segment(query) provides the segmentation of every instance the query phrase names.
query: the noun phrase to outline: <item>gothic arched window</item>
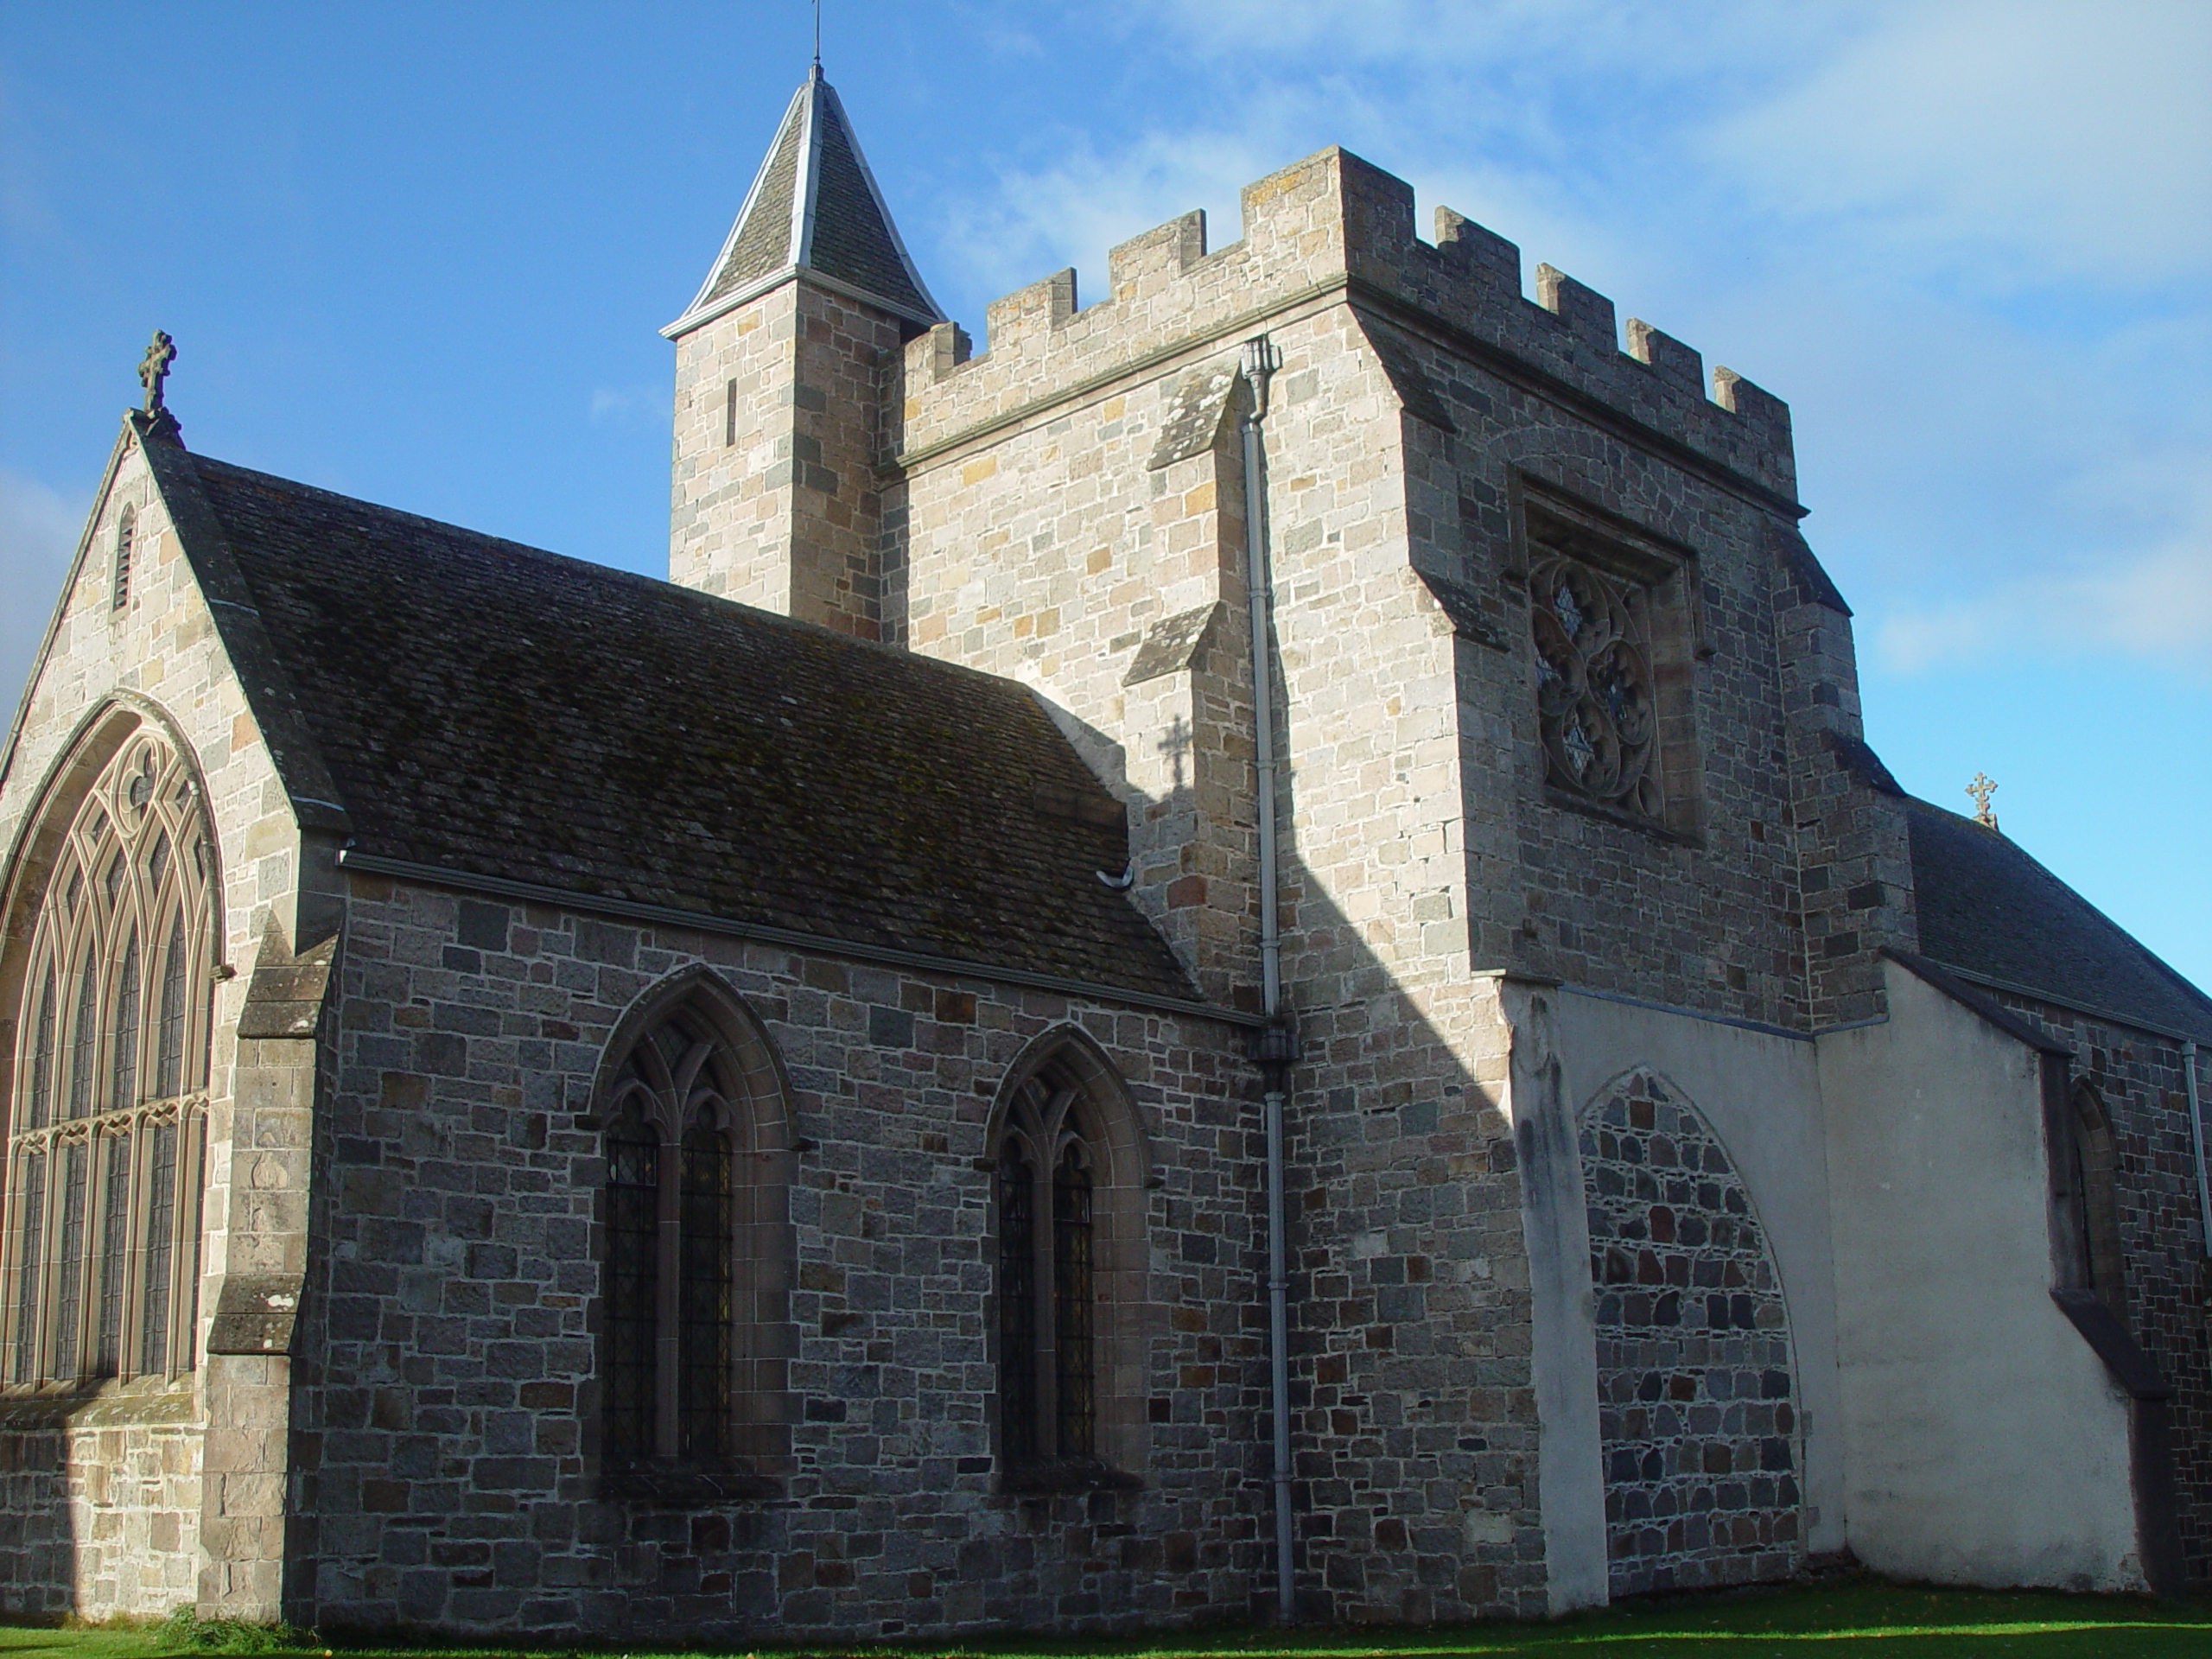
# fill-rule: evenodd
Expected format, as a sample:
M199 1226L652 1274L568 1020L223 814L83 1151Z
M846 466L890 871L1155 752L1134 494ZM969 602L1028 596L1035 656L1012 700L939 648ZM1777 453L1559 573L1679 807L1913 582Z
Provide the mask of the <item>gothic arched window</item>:
M609 1473L756 1471L782 1446L787 1137L779 1084L765 1043L743 1014L708 990L698 988L654 1005L620 1047L606 1086L606 1181L601 1425L603 1460Z
M2078 1079L2069 1095L2070 1110L2063 1116L2063 1140L2056 1151L2059 1166L2059 1202L2063 1216L2066 1288L2094 1290L2109 1310L2124 1321L2128 1318L2117 1195L2113 1139L2109 1118L2094 1088Z
M29 927L8 1116L5 1342L8 1381L22 1385L100 1376L175 1374L194 1369L213 973L212 847L199 791L175 749L143 726L107 761L65 824L54 823L43 897Z
M1020 1077L996 1116L993 1145L996 1253L997 1417L1002 1465L1013 1481L1094 1481L1142 1459L1124 1360L1135 1325L1141 1275L1135 1268L1140 1211L1135 1175L1141 1160L1125 1101L1103 1058L1070 1046Z

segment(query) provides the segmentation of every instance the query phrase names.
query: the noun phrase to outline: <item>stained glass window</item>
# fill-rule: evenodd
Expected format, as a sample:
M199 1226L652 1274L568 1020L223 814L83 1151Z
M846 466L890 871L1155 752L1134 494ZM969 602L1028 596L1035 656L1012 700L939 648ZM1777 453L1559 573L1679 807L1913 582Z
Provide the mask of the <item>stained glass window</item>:
M20 1109L8 1111L12 1281L0 1300L10 1380L22 1384L190 1370L198 1270L206 1100L194 1091L204 1084L209 1034L213 912L200 794L178 753L143 726L125 735L53 838L58 850L27 938L14 945L28 955L15 1074Z
M760 1274L763 1160L744 1151L758 1128L748 1116L747 1094L731 1042L696 1005L681 1001L635 1039L615 1071L613 1121L607 1134L601 1366L604 1446L609 1472L620 1476L732 1470L759 1449L758 1421L768 1414L756 1397L760 1373L741 1341L763 1304Z
M691 1459L721 1459L729 1450L733 1220L731 1161L727 1137L715 1128L696 1120L683 1136L681 1155L678 1301L679 1436L683 1453Z
M1032 1078L1018 1090L1001 1132L996 1163L998 1408L1001 1455L1008 1467L1092 1465L1098 1457L1096 1249L1092 1150L1074 1091Z
M657 1261L658 1249L658 1148L642 1126L633 1121L620 1127L609 1139L607 1193L608 1262L607 1308L606 1418L609 1453L621 1459L647 1458L655 1451L654 1403Z

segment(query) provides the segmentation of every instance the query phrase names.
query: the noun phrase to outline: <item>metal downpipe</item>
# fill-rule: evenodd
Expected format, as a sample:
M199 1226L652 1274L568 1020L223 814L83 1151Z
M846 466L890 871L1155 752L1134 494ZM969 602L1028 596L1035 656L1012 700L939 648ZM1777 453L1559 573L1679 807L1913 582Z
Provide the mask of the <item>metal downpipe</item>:
M1266 1185L1272 1460L1277 1622L1287 1624L1294 1620L1294 1551L1288 1389L1287 1223L1285 1197L1284 1116L1287 1069L1299 1057L1296 1034L1281 1006L1277 823L1277 762L1272 694L1272 592L1267 537L1262 426L1267 412L1268 379L1278 360L1265 335L1243 345L1240 367L1251 397L1242 423L1248 588L1255 719L1256 810L1262 1008L1268 1020L1253 1052L1265 1077Z
M2212 1259L2212 1179L2208 1176L2207 1151L2197 1072L2200 1050L2195 1039L2183 1040L2182 1052L2187 1105L2190 1116L2202 1227L2204 1255Z

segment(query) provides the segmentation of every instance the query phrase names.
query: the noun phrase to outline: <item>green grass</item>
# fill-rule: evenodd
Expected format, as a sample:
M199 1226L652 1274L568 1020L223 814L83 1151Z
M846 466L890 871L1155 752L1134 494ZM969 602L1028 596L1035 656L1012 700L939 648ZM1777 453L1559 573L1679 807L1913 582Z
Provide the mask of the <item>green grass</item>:
M1688 1599L1541 1624L1268 1630L1235 1627L1169 1637L1086 1640L1007 1637L944 1644L918 1643L831 1649L761 1647L759 1655L855 1653L888 1659L1436 1659L1455 1654L1560 1659L1670 1659L1708 1654L1728 1659L2212 1659L2212 1603L2164 1604L2131 1599L1942 1590L1865 1583ZM558 1644L507 1643L452 1644L330 1638L185 1619L136 1630L0 1627L0 1659L163 1659L167 1656L258 1652L338 1659L576 1659L578 1650ZM634 1648L626 1659L653 1659L653 1650Z

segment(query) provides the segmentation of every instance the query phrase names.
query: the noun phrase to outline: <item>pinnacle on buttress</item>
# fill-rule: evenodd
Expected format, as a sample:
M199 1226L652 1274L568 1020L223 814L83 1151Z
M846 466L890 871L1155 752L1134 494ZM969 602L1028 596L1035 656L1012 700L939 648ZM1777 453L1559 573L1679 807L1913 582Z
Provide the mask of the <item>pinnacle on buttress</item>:
M795 94L705 283L678 320L661 331L671 339L804 271L908 321L925 327L943 320L892 220L838 98L816 65Z

